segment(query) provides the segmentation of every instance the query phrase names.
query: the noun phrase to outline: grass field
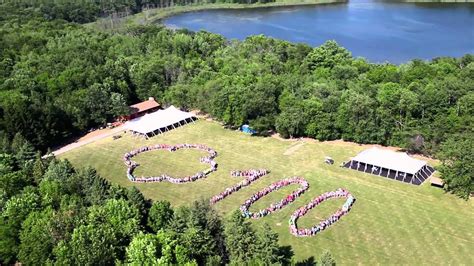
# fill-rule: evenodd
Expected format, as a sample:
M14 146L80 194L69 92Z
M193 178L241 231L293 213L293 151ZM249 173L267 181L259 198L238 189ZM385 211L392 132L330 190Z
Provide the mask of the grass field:
M267 185L284 177L299 175L309 180L310 189L301 197L281 211L252 222L256 227L268 222L279 234L281 245L291 245L298 261L312 256L317 257L325 250L329 250L340 264L399 264L474 265L474 205L472 201L464 201L431 186L426 182L419 187L339 167L338 165L366 147L355 144L340 142L284 141L273 138L250 137L241 133L224 129L216 122L200 121L195 124L185 126L148 140L136 139L127 134L115 141L110 137L63 154L60 158L67 158L76 166L93 166L103 176L115 183L128 187L136 185L148 198L169 200L175 207L202 198L209 198L241 180L228 174L233 169L268 168L272 173L217 204L215 208L225 216L237 208L250 195ZM219 164L218 170L206 178L192 183L177 185L168 183L134 184L127 180L122 157L125 152L138 147L156 143L201 143L214 148L218 153L216 160ZM296 238L289 233L288 220L292 212L315 196L340 187L347 188L357 199L351 212L323 233L311 238ZM208 166L199 162L200 152L193 150L181 150L176 152L159 151L149 152L133 158L142 165L136 169L136 175L158 175L163 172L180 177L194 173ZM299 220L299 225L305 227L310 226L333 212L342 204L344 200L333 200L311 210L309 214ZM295 189L295 184L272 193L258 201L252 209L260 209L278 200ZM323 164L324 156L331 156L337 161L334 165Z

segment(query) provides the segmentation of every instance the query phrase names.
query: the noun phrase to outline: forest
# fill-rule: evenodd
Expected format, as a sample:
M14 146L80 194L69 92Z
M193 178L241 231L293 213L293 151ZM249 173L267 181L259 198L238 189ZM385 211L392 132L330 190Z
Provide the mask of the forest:
M37 9L43 17L50 20L57 19L65 20L70 22L83 23L92 22L101 17L112 15L125 16L135 14L149 8L164 8L176 6L197 5L201 5L219 3L246 4L251 4L258 3L262 4L274 2L277 0L116 0L112 1L90 0L62 0L58 1L50 0L42 0L36 1L22 0L18 1L6 0L1 3L6 3L16 8L23 9Z
M285 137L311 137L322 141L340 139L356 142L398 146L413 152L435 156L448 139L466 140L472 147L474 118L474 55L468 54L460 58L436 58L429 62L416 60L400 65L371 63L362 58L353 58L350 52L331 40L316 48L303 44L295 44L259 35L250 37L243 41L228 41L219 35L201 31L196 33L185 30L174 31L163 27L151 25L130 27L123 33L105 33L49 16L43 7L26 7L5 3L0 10L0 142L9 143L18 132L37 149L45 151L91 128L102 126L128 111L128 105L151 96L165 104L173 104L186 109L198 109L211 115L231 127L238 127L247 123L263 135L276 132ZM472 179L467 178L463 183L472 183Z
M292 251L278 246L278 237L268 228L255 232L237 213L228 221L224 221L204 203L196 202L192 206L174 209L166 202L148 202L137 189L128 190L108 183L91 169L74 169L67 161L41 160L40 154L92 128L99 127L128 112L127 106L152 96L165 105L173 104L186 109L199 109L233 129L247 123L262 135L278 132L283 137L311 137L322 141L340 139L362 143L373 143L403 147L408 151L438 157L443 163L440 170L449 190L467 199L474 189L474 55L469 54L459 58L435 58L428 62L416 59L401 65L371 63L362 58L354 58L348 50L331 41L314 48L304 44L295 44L259 35L250 37L243 41L228 41L218 34L169 29L155 25L134 26L121 33L106 33L83 27L81 23L90 22L112 10L130 9L132 13L140 10L138 1L65 1L57 5L47 1L2 2L0 6L0 211L0 264L7 264L19 261L26 264L82 264L125 262L141 264L169 263L193 265L231 263L238 264L245 260L266 263L287 263ZM333 264L331 255L322 257L324 263ZM136 250L147 250L146 257Z
M208 200L200 200L186 206L173 209L168 201L149 201L134 187L127 189L110 183L101 177L92 168L76 169L66 160L61 161L51 157L45 161L41 159L26 140L18 135L11 146L11 152L0 156L0 263L5 266L19 262L26 265L106 265L119 264L142 265L242 265L246 263L256 265L269 265L274 264L293 265L306 262L294 261L291 247L278 245L278 234L274 232L268 224L259 229L254 229L239 211L235 211L229 218L224 220L209 204ZM323 265L334 265L334 260L330 252L325 252L318 261ZM310 257L307 262L314 262L316 258Z

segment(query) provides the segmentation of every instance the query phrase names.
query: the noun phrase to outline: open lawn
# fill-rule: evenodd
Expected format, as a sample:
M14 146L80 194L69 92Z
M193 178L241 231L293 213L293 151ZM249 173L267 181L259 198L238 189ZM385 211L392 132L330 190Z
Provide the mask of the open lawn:
M339 164L363 150L363 146L344 142L284 141L273 138L251 137L239 132L224 129L216 122L200 121L195 124L185 126L148 140L139 139L126 135L116 141L109 137L65 153L59 158L67 158L76 166L93 166L103 176L113 182L128 187L136 185L148 198L169 200L175 207L202 198L209 198L241 180L228 174L232 169L268 168L272 173L215 205L224 217L239 207L242 202L252 194L273 182L283 178L297 175L302 176L310 182L310 189L293 203L277 213L252 222L256 227L268 222L279 233L281 245L291 245L298 261L312 256L317 257L325 250L330 250L339 264L399 264L474 265L474 207L472 200L467 202L430 186L428 182L420 186L416 186L339 167ZM199 143L207 145L217 151L218 170L206 178L195 182L178 185L168 183L134 184L128 181L122 159L123 153L138 147L156 143ZM317 236L309 238L296 238L289 233L288 220L293 211L307 203L312 198L324 192L333 190L339 187L347 188L357 199L351 212L334 225ZM165 173L179 177L190 175L208 166L198 162L201 152L193 150L180 150L173 153L166 151L152 151L133 158L142 165L135 170L136 175L157 175ZM308 227L332 213L343 204L343 200L332 200L315 208L299 221L299 227ZM270 194L256 203L251 210L260 209L280 199L295 189L295 184ZM333 165L325 165L324 156L331 156L337 162Z

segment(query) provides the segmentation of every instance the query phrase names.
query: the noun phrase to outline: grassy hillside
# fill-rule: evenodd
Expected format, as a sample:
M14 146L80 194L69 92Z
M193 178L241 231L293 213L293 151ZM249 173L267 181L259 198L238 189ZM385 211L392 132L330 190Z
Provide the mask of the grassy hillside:
M310 189L302 197L279 212L253 222L256 227L267 221L279 233L281 244L292 246L298 260L320 255L326 248L332 252L340 264L439 264L472 265L474 261L472 251L474 247L474 207L472 201L466 202L429 185L415 186L338 167L339 163L347 160L366 147L350 143L336 142L323 143L314 141L283 141L272 138L251 137L238 132L226 130L214 122L200 121L195 124L186 126L148 140L142 140L126 135L116 141L109 138L76 149L61 156L68 159L76 166L91 166L96 168L100 174L111 181L128 187L135 185L149 198L170 200L175 207L200 198L209 198L239 181L228 173L233 169L268 168L272 173L217 204L216 208L225 216L237 208L245 199L258 190L283 177L301 175L309 181ZM217 150L219 154L216 160L219 164L218 171L204 179L193 183L178 185L168 183L134 184L128 181L125 174L126 168L121 159L124 153L134 148L157 143L186 143L203 143ZM332 227L316 237L308 238L297 238L289 234L288 219L293 211L321 193L332 190L340 187L347 188L357 199L352 212ZM163 151L148 152L134 158L142 165L135 170L137 175L158 175L164 172L177 177L192 174L206 166L198 162L199 151L181 150L174 153ZM335 200L321 205L300 220L300 226L309 226L332 213L343 202ZM254 211L275 202L297 187L291 186L266 196L254 205ZM333 165L323 164L324 156L332 156L337 162Z

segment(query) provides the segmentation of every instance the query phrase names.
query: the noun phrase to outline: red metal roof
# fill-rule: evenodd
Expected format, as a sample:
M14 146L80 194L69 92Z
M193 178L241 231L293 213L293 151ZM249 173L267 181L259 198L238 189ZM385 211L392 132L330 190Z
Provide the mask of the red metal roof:
M149 100L138 103L130 106L132 114L139 113L155 108L159 107L160 106L153 98L149 98Z

